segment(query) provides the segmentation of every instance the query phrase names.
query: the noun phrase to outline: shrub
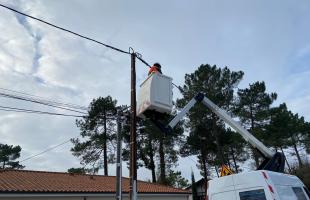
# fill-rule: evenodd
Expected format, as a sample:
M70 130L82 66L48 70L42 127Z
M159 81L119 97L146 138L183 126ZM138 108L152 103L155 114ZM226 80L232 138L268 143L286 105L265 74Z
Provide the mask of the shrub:
M292 167L292 171L291 174L295 175L300 178L307 187L308 188L310 188L310 163L307 163L305 164L301 167L297 166L299 165L295 165Z

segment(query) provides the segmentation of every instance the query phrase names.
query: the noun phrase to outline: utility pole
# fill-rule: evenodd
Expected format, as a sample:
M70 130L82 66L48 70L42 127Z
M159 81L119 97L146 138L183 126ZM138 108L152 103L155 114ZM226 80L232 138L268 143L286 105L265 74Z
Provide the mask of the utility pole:
M137 157L136 136L136 71L135 67L136 53L132 52L134 53L131 53L131 115L130 120L131 124L130 129L130 190L129 194L130 196L130 200L137 200Z
M117 153L116 174L117 178L116 185L116 200L122 200L122 162L121 158L122 152L121 153L122 145L122 138L121 134L122 130L122 111L120 110L118 110L117 115Z

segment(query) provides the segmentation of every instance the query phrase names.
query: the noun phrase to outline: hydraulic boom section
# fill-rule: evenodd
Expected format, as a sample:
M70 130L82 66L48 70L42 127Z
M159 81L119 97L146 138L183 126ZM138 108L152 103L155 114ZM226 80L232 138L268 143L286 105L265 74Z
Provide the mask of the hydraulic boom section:
M283 154L278 152L273 152L244 128L236 121L226 112L215 104L202 93L198 93L170 122L168 125L168 129L173 129L176 125L186 114L196 103L202 102L206 106L213 112L236 131L248 142L256 149L262 154L265 159L263 163L257 168L271 171L282 172L284 171L285 159Z

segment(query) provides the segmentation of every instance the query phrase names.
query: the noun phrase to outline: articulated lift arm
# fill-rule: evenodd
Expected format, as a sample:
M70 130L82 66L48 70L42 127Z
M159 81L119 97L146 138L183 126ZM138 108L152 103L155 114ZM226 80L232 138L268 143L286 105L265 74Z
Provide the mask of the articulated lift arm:
M234 120L222 109L217 106L202 93L199 93L176 115L168 125L168 129L173 129L176 125L188 112L196 103L202 102L206 106L236 131L248 142L256 149L265 157L265 161L257 168L271 171L282 172L284 171L285 159L283 154L278 152L273 152L244 128L240 124Z

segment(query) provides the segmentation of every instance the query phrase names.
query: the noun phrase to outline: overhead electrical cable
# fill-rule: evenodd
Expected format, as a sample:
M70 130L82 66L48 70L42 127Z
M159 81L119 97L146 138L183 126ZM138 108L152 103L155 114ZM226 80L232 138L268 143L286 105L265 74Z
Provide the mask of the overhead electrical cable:
M33 99L15 95L3 93L0 92L0 96L8 98L11 98L20 100L27 101L40 104L48 106L57 108L70 111L79 113L84 114L88 114L85 112L79 111L74 109L68 108L61 106L54 105L49 103Z
M48 25L58 29L72 34L82 38L96 43L102 45L106 47L122 53L127 54L131 54L131 52L129 51L125 51L120 49L104 43L94 39L87 36L82 35L76 32L61 27L52 23L48 22L44 20L30 15L17 10L8 6L1 4L0 5L0 6L7 9L24 16L30 18L34 20L40 21L40 22ZM142 60L142 55L138 53L135 53L136 57L143 63L147 66L150 67L151 67L143 58Z
M22 12L15 9L2 4L0 4L1 7L5 8L21 15L25 16L34 20L36 20L53 27L61 30L72 34L87 40L89 40L98 44L102 45L106 47L125 54L130 54L129 52L122 50L118 48L112 46L99 41L86 36L80 34L75 32L61 27L46 21L33 16L27 14Z
M20 161L19 162L21 163L29 160L36 157L41 155L52 150L57 148L71 141L71 139L67 140L59 144L49 148L41 152L28 157Z
M63 28L59 26L46 21L33 16L27 14L22 12L15 9L2 4L0 4L0 6L7 9L24 16L41 22L48 25L58 29L72 34L82 38L96 43L102 45L106 47L122 53L127 54L131 54L131 52L129 50L128 52L112 46L91 38L87 36L82 35L73 31ZM138 53L135 53L136 57L143 63L148 67L150 67L152 66L148 63L143 59L142 60L142 55ZM177 84L172 84L177 87L176 88L180 90L181 94L183 91L181 87L176 85Z
M20 94L27 97L30 96L28 97L34 98L47 102L54 104L60 105L82 110L87 110L89 109L85 106L83 106L75 104L69 103L65 103L57 101L51 100L52 99L47 99L44 97L39 96L31 94L25 92L19 91L14 90L0 87L0 90L3 90L8 92Z
M81 118L88 117L85 115L74 115L70 114L58 113L43 111L28 109L13 107L4 106L0 106L0 111L17 112L23 113L38 114L54 115L59 116L63 116L74 117ZM108 120L117 120L115 119L117 118L112 115L107 115L105 118ZM102 118L105 116L97 116Z
M76 117L80 118L81 117L86 117L81 115L76 115L60 113L56 113L43 111L27 109L13 107L5 106L0 106L0 109L3 111L8 111L19 112L30 113L39 114L52 115L61 116Z
M129 51L125 51L118 48L112 46L91 38L87 36L85 36L75 32L68 29L63 28L59 26L46 21L33 16L27 14L10 7L6 6L7 5L0 4L0 6L7 9L24 16L41 22L48 25L61 30L72 34L82 38L96 43L102 45L106 47L122 53L127 54L131 54L131 52ZM148 67L151 67L151 65L143 59L142 60L142 55L138 53L135 53L136 57L143 63ZM175 86L179 89L180 91L180 87L179 86Z

